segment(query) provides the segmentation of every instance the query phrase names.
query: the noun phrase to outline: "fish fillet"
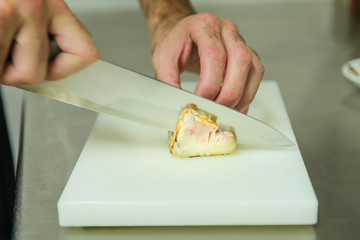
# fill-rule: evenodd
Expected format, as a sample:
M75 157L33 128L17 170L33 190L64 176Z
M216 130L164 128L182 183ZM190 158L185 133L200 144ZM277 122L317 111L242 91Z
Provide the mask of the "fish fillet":
M197 106L193 104L188 104L181 110L175 132L169 132L169 149L171 154L182 158L189 157L219 155L229 154L235 151L237 144L235 136L232 127L217 125L215 116L201 109L197 108Z

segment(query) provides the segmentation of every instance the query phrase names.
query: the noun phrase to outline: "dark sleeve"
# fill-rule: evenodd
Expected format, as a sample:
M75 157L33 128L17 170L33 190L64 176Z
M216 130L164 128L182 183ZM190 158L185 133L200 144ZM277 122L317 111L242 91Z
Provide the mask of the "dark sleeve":
M3 108L1 97L1 91L0 93L0 239L7 240L11 238L12 225L13 213L15 194L15 178L13 162L10 147L6 125Z

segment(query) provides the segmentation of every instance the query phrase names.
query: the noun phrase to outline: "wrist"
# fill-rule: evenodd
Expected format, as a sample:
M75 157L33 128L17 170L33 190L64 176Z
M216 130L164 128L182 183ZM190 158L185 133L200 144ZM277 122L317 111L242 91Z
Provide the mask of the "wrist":
M146 16L151 43L151 53L153 51L159 41L161 41L175 25L183 19L191 15L195 14L195 12L188 0L141 0L142 7L144 11Z

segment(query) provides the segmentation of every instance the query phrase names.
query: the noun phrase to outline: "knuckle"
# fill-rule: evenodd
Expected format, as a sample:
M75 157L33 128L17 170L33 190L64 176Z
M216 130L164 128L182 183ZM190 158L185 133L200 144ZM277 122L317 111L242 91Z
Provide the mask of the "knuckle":
M229 20L225 19L222 20L223 25L230 29L235 30L237 30L237 27L235 23Z
M0 22L3 23L9 23L13 21L13 20L16 16L16 9L10 4L5 1L1 1L0 4Z
M218 62L221 64L225 65L226 63L227 55L224 49L220 47L216 46L213 47L208 49L207 49L204 55L205 55L206 58L209 58Z
M199 13L198 15L202 20L203 22L211 24L219 24L220 20L216 15L209 13Z
M43 81L45 77L45 72L43 71L37 71L39 70L32 69L28 68L30 69L25 69L20 72L19 73L17 77L17 78L13 79L18 83L25 84L32 84L39 83Z
M99 59L100 54L99 53L98 49L95 47L92 48L92 49L86 52L85 53L83 56L83 61L88 64L90 64L94 62Z
M215 25L208 24L203 28L205 29L203 29L206 36L207 36L209 40L212 40L213 39L217 41L221 41L221 35L219 29L214 26Z
M261 63L257 66L258 70L262 76L263 76L265 72L265 68L263 64Z
M226 105L232 107L234 106L234 104L238 103L242 95L242 91L238 90L231 90L227 92L226 95L223 96L223 98L222 102Z
M249 64L251 63L253 58L251 50L245 47L241 47L236 50L238 51L234 51L233 54L234 58L238 61L243 62L247 64Z
M38 24L43 23L43 22L46 17L47 12L46 9L46 1L42 0L27 0L23 7L23 12L24 10L25 14L31 16L31 18L34 22Z
M245 93L242 97L241 100L243 104L243 105L247 106L250 105L253 100L255 96Z
M234 102L238 101L241 97L242 95L242 91L238 90L230 90L227 95L227 98L229 102Z
M213 39L221 41L220 21L221 20L214 15L209 13L201 13L198 15L200 19L200 22L202 22L203 28L202 30L205 34L210 40Z
M240 33L236 24L233 22L229 20L222 20L223 32L224 35L227 35L227 38L231 39L233 41L238 43L242 42L246 44L246 42L244 38Z
M45 2L44 0L27 0L26 2L27 4L25 5L27 10L32 11L40 11L44 10Z
M94 62L99 59L100 56L99 51L96 47L92 47L91 50L87 51L84 55L83 58L85 62L90 64Z
M261 61L256 59L255 57L255 60L253 62L253 66L257 72L261 74L261 76L263 76L265 72L265 68Z
M253 57L252 51L248 48L243 48L245 47L239 49L239 54L242 59L244 59L244 61L251 62Z
M202 91L200 93L201 96L206 98L209 99L215 99L215 98L218 94L219 90L219 87L213 84L207 84L202 87Z
M45 78L45 69L42 71L41 69L37 69L30 67L23 68L17 69L16 68L11 66L6 71L2 73L0 80L1 83L7 85L14 86L24 84L34 84L43 82Z

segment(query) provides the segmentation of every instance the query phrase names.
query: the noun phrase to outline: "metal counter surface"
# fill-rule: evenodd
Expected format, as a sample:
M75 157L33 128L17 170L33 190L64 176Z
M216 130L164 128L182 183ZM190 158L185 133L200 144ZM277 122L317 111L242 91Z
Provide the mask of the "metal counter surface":
M302 239L306 240L359 239L360 231L360 183L359 178L360 164L360 90L341 75L341 66L345 61L359 57L359 21L349 15L344 1L319 1L265 2L254 4L245 3L222 6L209 5L196 9L202 12L211 12L235 22L250 46L257 50L266 68L264 79L278 80L290 119L319 202L319 222L314 226L255 226L163 227L74 228L61 228L58 224L56 204L89 134L96 117L95 113L31 94L26 94L26 102L23 116L22 149L18 175L17 201L15 213L14 239L25 240L59 239L63 240L100 239L270 239ZM130 11L121 13L115 9L106 13L77 14L91 32L99 47L103 59L152 75L152 71L148 51L148 39L145 21L140 11ZM184 73L183 77L190 80L195 80L196 76Z

